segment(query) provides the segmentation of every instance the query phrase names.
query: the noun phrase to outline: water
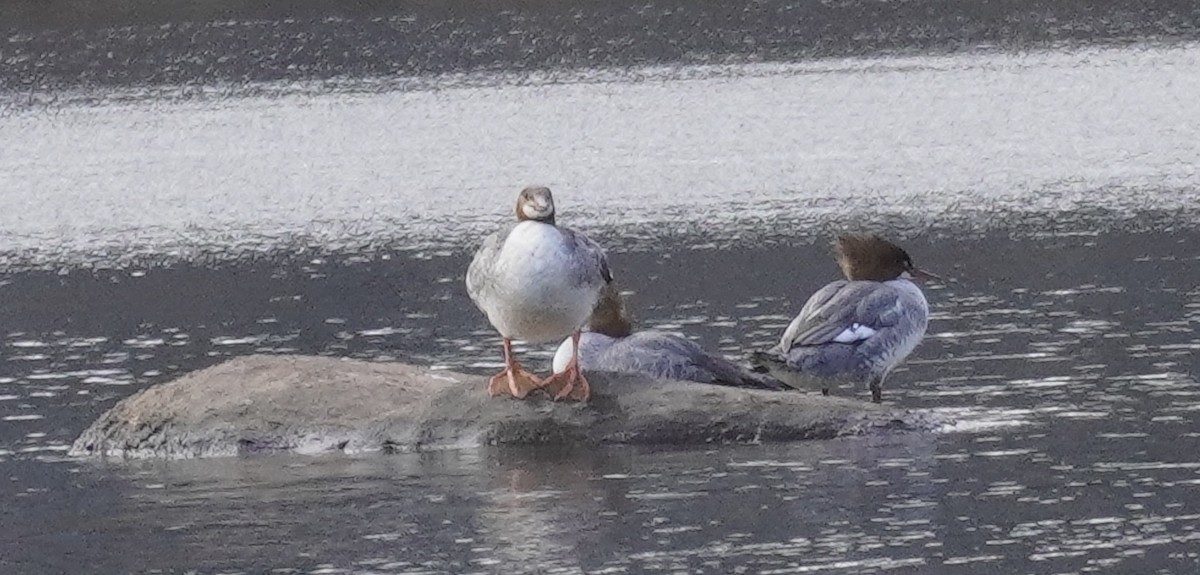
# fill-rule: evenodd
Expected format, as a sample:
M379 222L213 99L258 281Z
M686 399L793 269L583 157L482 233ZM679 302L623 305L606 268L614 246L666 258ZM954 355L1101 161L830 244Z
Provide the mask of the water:
M1200 200L1197 14L1189 2L1055 6L966 7L967 3L759 3L747 9L688 4L469 7L452 3L391 9L311 3L290 16L254 4L205 2L151 10L140 4L2 7L0 138L0 323L4 328L0 368L0 571L7 573L638 573L1193 573L1200 562L1198 323L1200 319ZM566 221L603 240L639 325L679 330L732 357L772 341L811 291L834 276L828 233L851 225L899 237L918 263L950 279L927 288L934 316L929 336L885 392L894 405L943 411L958 421L941 433L790 445L710 446L673 449L522 450L104 464L66 460L66 446L102 411L141 388L246 353L310 353L413 362L486 374L498 364L498 340L464 296L462 274L477 236L505 218L518 188L535 181L554 187ZM549 346L520 349L536 365L549 365ZM356 52L313 51L320 44L352 43ZM774 23L799 10L793 30Z
M1196 211L1191 185L1197 180L1194 94L1200 92L1200 46L1188 44L1160 49L1087 48L1079 51L841 60L717 68L647 69L637 82L598 71L586 82L511 86L504 75L480 75L490 86L359 94L341 92L191 101L166 100L16 111L0 128L0 138L20 143L0 158L13 205L0 216L0 247L24 264L80 259L97 263L239 255L296 243L358 253L379 248L462 248L459 234L488 232L517 189L533 180L557 188L564 208L582 228L620 228L621 242L639 238L645 250L669 234L691 236L706 232L746 242L814 227L824 219L843 223L870 205L873 219L893 214L922 227L1023 226L1041 227L1064 211L1095 210L1126 218L1151 211ZM721 226L698 226L697 210L720 216ZM44 201L46 195L70 200L70 206Z

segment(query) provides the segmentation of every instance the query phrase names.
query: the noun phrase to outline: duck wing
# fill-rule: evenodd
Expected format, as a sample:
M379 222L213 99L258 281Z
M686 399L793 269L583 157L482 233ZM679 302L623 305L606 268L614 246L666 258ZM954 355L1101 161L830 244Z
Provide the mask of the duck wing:
M487 236L476 251L468 268L466 276L466 285L468 294L472 300L478 304L483 293L495 280L495 267L505 241L518 222L513 222Z
M842 343L853 343L867 339L881 329L895 325L900 318L901 310L899 293L893 288L880 282L839 280L826 285L811 296L784 332L776 351L784 353L797 346L815 346L833 342Z
M605 250L597 243L582 233L560 226L559 230L562 234L573 259L577 264L579 284L607 284L613 282L613 276L609 267Z
M603 357L602 368L617 371L634 371L660 378L673 379L728 386L760 389L781 390L788 389L783 383L770 377L752 373L748 370L718 355L708 353L694 342L680 335L645 330L624 338L607 350Z

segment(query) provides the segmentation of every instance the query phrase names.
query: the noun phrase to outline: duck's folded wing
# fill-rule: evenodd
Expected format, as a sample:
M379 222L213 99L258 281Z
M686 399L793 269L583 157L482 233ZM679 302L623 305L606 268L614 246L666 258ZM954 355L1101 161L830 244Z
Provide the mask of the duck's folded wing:
M895 324L899 316L899 295L896 290L878 282L856 281L838 281L827 285L813 295L784 332L777 351L785 353L794 347L820 345L833 342L850 343L867 339L881 329Z
M708 353L697 344L680 335L656 332L640 332L626 338L612 348L610 353L606 354L610 369L632 371L650 374L655 377L690 381L728 386L780 390L788 388L773 378L756 374L718 355Z
M598 280L604 283L611 283L613 279L605 251L600 245L583 234L567 228L559 227L574 252L576 259L580 264L581 283L590 283Z
M597 367L606 370L644 373L658 378L689 379L693 376L688 369L687 355L680 352L680 342L672 336L655 332L639 332L621 339L603 352Z
M515 226L511 224L487 236L475 253L467 271L465 280L468 294L475 301L488 284L493 273L495 262L501 251L504 241Z

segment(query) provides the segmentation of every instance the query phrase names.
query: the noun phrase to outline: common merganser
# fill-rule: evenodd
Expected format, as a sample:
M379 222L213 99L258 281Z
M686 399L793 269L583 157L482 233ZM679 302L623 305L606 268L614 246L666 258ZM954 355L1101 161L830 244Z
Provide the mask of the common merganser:
M882 402L882 385L889 372L909 356L923 338L928 324L928 304L921 290L911 279L942 279L936 275L915 267L909 255L900 247L875 235L846 234L838 237L836 244L837 260L846 279L829 283L812 295L784 332L778 344L767 351L751 353L751 361L757 371L769 373L791 385L799 387L816 380L827 395L831 381L868 382L873 402Z
M532 343L546 343L569 335L577 347L581 329L592 313L603 289L612 279L604 249L583 234L555 225L555 206L550 189L543 187L527 187L518 195L515 220L487 237L474 256L465 277L468 295L502 336L506 369L489 380L489 393L493 396L506 393L522 399L533 391L544 387L555 399L572 398L586 400L590 395L590 387L579 368L577 355L573 353L563 373L555 374L543 381L522 367L513 356L511 340L518 339Z
M772 377L756 374L720 356L707 353L694 342L679 335L653 331L634 332L621 295L614 284L610 283L604 289L600 300L588 323L588 331L583 332L577 344L578 363L584 371L608 371L645 374L655 378L674 379L738 387L778 390L791 389ZM576 345L569 337L561 343L553 359L554 372L564 372L569 365Z

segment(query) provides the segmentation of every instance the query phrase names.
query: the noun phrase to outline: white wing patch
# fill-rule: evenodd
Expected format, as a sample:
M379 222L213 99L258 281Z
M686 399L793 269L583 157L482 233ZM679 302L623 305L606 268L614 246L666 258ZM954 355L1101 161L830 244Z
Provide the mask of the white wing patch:
M852 343L870 338L878 332L866 325L855 323L848 328L844 330L832 339L834 342L843 343Z

